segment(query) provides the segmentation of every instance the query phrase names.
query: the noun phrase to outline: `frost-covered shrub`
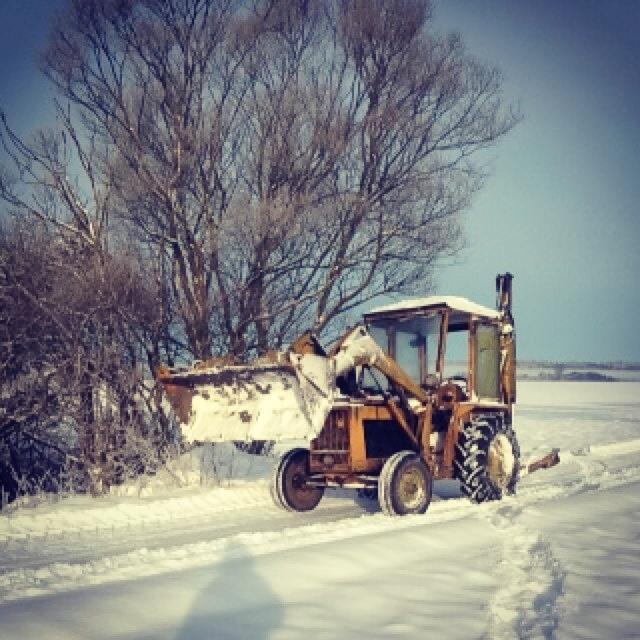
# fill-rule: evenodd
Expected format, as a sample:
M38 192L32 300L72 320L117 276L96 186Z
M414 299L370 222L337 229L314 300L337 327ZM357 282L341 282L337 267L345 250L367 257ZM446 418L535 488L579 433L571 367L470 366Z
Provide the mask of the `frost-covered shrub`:
M157 467L167 455L167 449L176 445L176 427L163 404L150 372L151 352L159 353L154 336L155 299L133 256L126 253L92 253L52 232L48 225L33 223L29 225L13 225L0 232L0 428L0 491L5 502L24 494L67 490L66 478L73 468L73 490L107 491L109 486Z

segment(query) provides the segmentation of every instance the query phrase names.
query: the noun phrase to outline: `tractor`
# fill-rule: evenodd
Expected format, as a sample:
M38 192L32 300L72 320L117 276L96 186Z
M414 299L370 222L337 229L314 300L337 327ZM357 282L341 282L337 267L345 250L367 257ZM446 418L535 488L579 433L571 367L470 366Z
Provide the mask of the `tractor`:
M274 466L271 495L281 508L300 512L315 509L327 488L353 489L369 497L377 497L382 511L388 515L423 514L430 504L434 479L458 479L463 494L476 503L495 500L514 491L519 476L520 452L513 426L513 408L516 398L515 332L512 311L512 276L508 273L496 277L497 308L487 308L461 297L432 296L385 305L364 314L362 323L351 329L326 352L314 334L304 334L285 352L275 353L248 365L228 365L206 362L184 369L161 368L158 374L189 441L268 440L293 443Z

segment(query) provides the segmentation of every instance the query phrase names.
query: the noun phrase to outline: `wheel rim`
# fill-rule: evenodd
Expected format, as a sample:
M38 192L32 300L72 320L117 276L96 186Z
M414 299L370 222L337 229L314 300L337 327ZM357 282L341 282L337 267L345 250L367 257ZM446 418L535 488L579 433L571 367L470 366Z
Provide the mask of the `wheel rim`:
M309 489L306 485L306 471L304 461L296 461L291 464L287 472L285 481L289 492L297 494L309 491Z
M398 496L401 502L407 510L417 509L423 503L426 493L426 485L424 476L419 469L414 468L406 471L400 479L398 486Z
M500 489L505 489L509 483L513 474L515 459L512 444L507 436L503 434L498 434L491 442L488 451L487 473L492 484Z

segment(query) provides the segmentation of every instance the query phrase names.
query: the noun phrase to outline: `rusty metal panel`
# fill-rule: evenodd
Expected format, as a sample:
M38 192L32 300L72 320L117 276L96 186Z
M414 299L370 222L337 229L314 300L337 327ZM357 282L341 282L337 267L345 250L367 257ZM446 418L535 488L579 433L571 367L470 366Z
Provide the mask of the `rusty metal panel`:
M355 409L349 426L350 430L351 446L351 462L353 470L363 471L366 467L366 454L363 423L364 416L377 415L378 406L360 406Z
M470 398L476 395L476 386L475 365L476 361L475 356L476 326L476 322L470 320L469 324L468 339L468 377L467 392Z
M327 452L348 451L349 447L349 431L348 426L350 418L350 407L344 408L334 408L330 413L321 432L311 443L311 450L315 453Z
M444 374L444 364L449 321L449 311L444 311L441 315L441 319L439 336L439 340L437 362L438 381L442 382Z
M170 384L164 381L164 390L175 413L180 423L184 424L188 422L191 414L192 403L194 392L192 386Z
M429 466L432 467L432 456L430 440L431 440L432 426L432 414L433 410L431 405L427 405L419 415L418 432L418 439L420 443L421 451L422 456Z
M352 408L348 406L332 409L320 434L310 443L310 468L312 473L320 473L331 471L344 473L350 471L350 422L352 418Z
M453 478L453 463L455 456L455 447L457 443L459 431L461 426L461 422L456 416L455 410L451 416L449 427L446 433L444 450L442 456L441 463L438 467L436 474L436 479Z
M364 423L367 421L392 421L393 417L387 406L383 404L377 404L373 405L363 405L357 407L350 426L351 440L351 451L352 457L351 459L352 471L362 473L371 473L379 471L382 467L386 458L371 458L367 456Z
M515 338L512 332L501 337L501 349L503 361L501 371L502 399L505 403L512 404L516 402L516 349Z

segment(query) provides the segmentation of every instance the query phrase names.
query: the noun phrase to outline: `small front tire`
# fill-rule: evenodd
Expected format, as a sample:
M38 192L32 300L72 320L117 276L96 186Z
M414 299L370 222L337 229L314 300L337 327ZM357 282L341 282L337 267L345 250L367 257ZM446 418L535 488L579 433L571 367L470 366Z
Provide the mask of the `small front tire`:
M402 451L390 457L385 463L378 479L378 492L379 502L382 512L388 515L404 515L425 513L430 503L432 496L432 474L429 468L421 457L411 451Z

